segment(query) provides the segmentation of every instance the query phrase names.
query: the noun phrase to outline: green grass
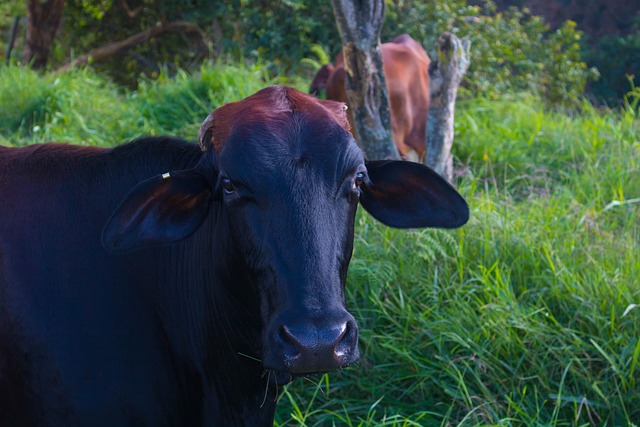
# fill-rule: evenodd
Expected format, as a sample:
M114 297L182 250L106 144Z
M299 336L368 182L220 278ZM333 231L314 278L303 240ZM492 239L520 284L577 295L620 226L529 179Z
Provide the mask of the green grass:
M270 84L288 84L300 87L303 82L282 77L269 77L263 65L239 66L231 64L203 65L199 73L192 76L182 72L172 77L162 76L155 82L142 80L136 92L127 92L87 68L60 75L41 75L37 72L14 66L0 66L0 145L15 146L43 142L55 141L104 146L112 146L143 135L169 134L195 140L200 124L212 110L229 101L241 99Z
M428 230L401 231L383 227L362 211L357 218L355 250L347 286L348 305L359 323L362 359L357 365L336 373L294 382L281 394L276 419L276 426L640 426L640 120L632 111L602 113L585 104L579 114L546 111L538 99L522 95L498 101L468 100L457 104L456 130L457 186L471 204L471 221L456 231ZM182 73L156 82L142 82L137 92L126 92L86 69L57 77L43 76L16 67L0 68L0 144L19 145L49 140L110 146L139 135L168 133L194 139L201 120L217 105L244 97L267 84L285 81L268 77L261 66L218 65L204 67L195 77ZM305 82L295 80L304 89Z
M76 143L109 146L133 137L144 129L145 124L141 119L133 104L125 102L125 97L118 88L101 77L87 70L81 70L58 76L42 76L35 72L16 67L0 67L0 143L7 145L21 145L38 142L55 141L72 141Z
M359 215L354 258L349 274L348 301L360 326L363 358L359 365L322 379L322 394L309 381L290 385L279 407L278 425L420 426L630 426L640 421L640 200L640 123L631 112L602 114L585 104L579 116L545 111L537 99L522 96L500 101L475 100L458 103L454 152L460 161L458 187L470 202L472 217L468 225L454 232L435 230L405 232L380 226L366 215ZM314 405L305 412L299 410L312 400Z

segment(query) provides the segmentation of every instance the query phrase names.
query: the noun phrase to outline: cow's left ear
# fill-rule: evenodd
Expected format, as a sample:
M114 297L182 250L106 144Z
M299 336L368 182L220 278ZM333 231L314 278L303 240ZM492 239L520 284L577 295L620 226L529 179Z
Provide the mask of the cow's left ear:
M360 199L361 204L373 217L385 224L393 227L404 228L436 227L441 228L456 228L465 224L469 218L469 208L463 197L443 178L430 168L421 164L407 161L371 161L366 163L369 181L362 185Z
M109 253L120 253L148 246L180 241L194 233L200 226L208 214L212 199L212 193L209 182L202 174L192 170L172 172L146 180L134 187L109 219L102 232L102 244Z

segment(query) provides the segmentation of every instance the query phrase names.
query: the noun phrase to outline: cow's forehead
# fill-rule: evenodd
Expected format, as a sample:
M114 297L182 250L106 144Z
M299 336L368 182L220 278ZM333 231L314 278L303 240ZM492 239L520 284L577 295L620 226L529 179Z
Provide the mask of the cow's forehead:
M269 181L284 179L292 182L310 174L318 178L324 179L326 184L358 167L364 160L361 152L348 130L348 123L343 103L323 101L290 88L276 86L265 89L242 101L225 105L213 113L213 128L210 132L213 144L221 140L220 146L216 147L219 169L222 174L248 182Z
M246 182L263 183L288 182L292 185L294 181L303 180L310 184L309 178L320 179L331 188L331 182L352 171L364 162L362 154L350 133L334 123L326 125L317 121L310 120L294 111L279 121L266 123L262 122L247 123L235 129L229 137L218 158L218 165L221 173L233 179L238 178Z
M329 100L320 100L313 96L288 87L278 86L270 86L240 101L226 104L213 112L210 117L211 128L208 130L209 140L204 142L212 147L218 155L230 141L230 137L237 132L248 132L252 130L283 138L285 132L290 133L289 127L296 117L298 125L328 129L337 126L349 131L349 123L347 117L345 104Z

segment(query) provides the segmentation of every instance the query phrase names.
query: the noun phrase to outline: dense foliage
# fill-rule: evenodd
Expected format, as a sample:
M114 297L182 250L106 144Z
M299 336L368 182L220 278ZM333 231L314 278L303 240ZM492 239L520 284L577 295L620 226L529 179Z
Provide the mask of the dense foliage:
M636 16L634 28L636 32L622 36L606 36L596 40L594 46L589 45L584 48L584 59L599 70L601 77L589 85L589 92L598 100L603 100L614 106L620 103L623 96L635 86L640 86L640 10Z
M546 101L555 104L570 104L578 101L589 77L595 77L595 71L588 70L581 58L580 43L582 35L571 21L552 33L541 17L531 16L525 11L513 7L498 14L493 3L487 1L484 8L469 6L465 0L441 2L427 2L408 0L389 1L385 31L388 39L395 34L406 32L421 41L427 49L434 44L437 37L444 31L450 31L461 37L471 39L471 65L463 84L469 93L495 98L508 93L524 91L540 94Z
M181 20L197 23L203 30L204 42L196 35L166 35L125 51L109 60L92 65L97 69L108 72L116 81L134 86L141 73L153 78L182 69L198 70L204 58L232 58L236 60L269 63L271 75L284 73L311 75L319 65L337 54L341 46L330 1L292 0L278 0L267 2L260 0L193 0L182 2L166 0L67 0L62 25L51 58L53 68L73 57L111 42L120 40L162 23ZM536 92L549 103L574 104L582 93L587 79L596 75L584 64L580 50L581 34L570 21L553 33L542 19L515 8L499 13L492 2L487 0L484 7L468 6L466 0L386 0L386 16L382 39L386 41L401 33L408 33L423 43L427 52L433 55L435 40L444 30L471 39L471 67L464 83L465 93L496 98L509 92L524 90ZM22 12L16 0L11 0L4 8L7 14ZM10 23L5 17L0 26L6 28ZM603 70L608 66L601 62Z
M173 21L190 21L207 30L211 21L212 10L210 2L199 1L143 0L136 1L98 0L66 0L63 21L54 50L54 61L61 63L72 57L112 42L123 40L149 28ZM208 38L202 41L193 35L170 34L157 38L153 38L142 44L126 50L104 62L92 65L98 70L105 72L118 82L134 86L140 74L154 78L166 72L181 69L197 70L203 60L210 55L209 35L204 35ZM121 5L126 3L128 11Z
M538 97L506 96L499 100L481 98L458 103L454 152L457 162L457 186L470 202L472 216L468 225L456 231L426 230L405 231L383 227L361 211L357 219L355 250L347 285L348 305L360 324L362 361L355 366L326 376L295 381L280 398L277 420L278 426L465 426L507 425L532 426L637 426L640 419L640 185L640 121L635 109L640 101L640 91L636 90L624 111L603 114L585 104L580 115L569 116L546 111ZM52 139L111 146L141 134L172 133L194 140L200 122L208 111L221 103L241 98L274 81L264 66L206 66L192 76L182 73L173 78L164 76L154 85L145 80L136 92L122 91L95 73L83 70L56 77L44 76L19 67L0 67L0 145L20 145ZM303 89L308 82L296 81Z

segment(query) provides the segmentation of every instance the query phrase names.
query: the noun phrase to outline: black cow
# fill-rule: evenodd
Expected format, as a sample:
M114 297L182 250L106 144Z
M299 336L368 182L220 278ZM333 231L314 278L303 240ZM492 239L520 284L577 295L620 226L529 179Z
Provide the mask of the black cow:
M468 208L462 197L438 175L420 164L390 161L366 162L350 134L342 103L323 101L289 88L274 86L214 111L201 126L200 146L169 138L145 138L111 149L52 144L0 149L0 425L6 426L272 426L278 388L298 376L345 367L358 359L356 321L345 309L343 288L352 251L355 213L358 201L378 220L395 227L458 227L468 220Z

